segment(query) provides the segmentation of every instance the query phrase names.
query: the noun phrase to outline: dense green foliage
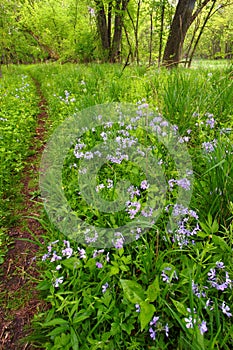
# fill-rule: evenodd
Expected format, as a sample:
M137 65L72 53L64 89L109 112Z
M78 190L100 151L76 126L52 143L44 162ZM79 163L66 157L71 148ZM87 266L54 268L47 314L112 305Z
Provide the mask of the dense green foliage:
M98 27L98 14L99 6L104 6L106 18L110 22L108 35L113 36L115 26L114 22L119 11L116 5L122 1L112 1L106 0L102 1L54 0L42 0L25 1L2 0L0 6L0 54L2 63L14 62L27 63L48 59L64 61L89 62L95 60L103 60L105 51L101 45L100 35ZM176 6L177 1L157 0L149 0L145 1L129 1L127 9L124 14L124 25L122 31L122 38L120 47L119 60L125 61L129 57L130 61L160 63ZM196 56L208 58L232 58L232 3L228 0L222 1L216 0L213 8L209 14L212 4L212 0L207 4L194 21L187 35L184 50L184 57L190 57L207 15L209 16L207 24L195 50ZM199 9L204 1L196 1L195 11Z
M1 107L0 114L0 198L0 225L3 229L4 226L13 223L14 219L13 213L16 208L20 198L19 180L23 169L25 165L25 158L34 150L28 150L31 143L31 138L34 132L36 122L35 117L38 112L38 98L35 86L31 78L19 69L13 67L9 70L4 70L4 77L0 81L0 103Z
M48 103L50 134L67 118L95 105L116 102L131 102L139 108L145 103L171 123L178 126L181 139L187 146L192 160L195 180L191 203L186 216L188 223L187 229L193 232L187 244L180 244L178 233L167 231L168 214L165 210L149 231L130 244L97 251L89 245L82 246L58 231L46 217L40 219L47 232L44 242L44 247L37 258L41 274L38 288L51 307L35 317L35 332L30 341L44 349L188 349L232 349L232 291L233 195L232 102L233 97L232 68L224 64L214 69L207 66L196 69L171 71L148 69L144 67L129 67L123 71L121 65L64 65L52 64L31 66L20 68L16 84L8 77L2 86L8 91L8 107L11 112L3 116L2 124L6 139L12 139L11 129L6 133L5 125L18 125L19 121L11 101L19 101L14 95L23 94L20 103L22 124L25 116L31 122L24 126L20 134L24 144L12 143L11 165L2 167L4 181L10 178L12 166L21 168L21 154L28 154L24 130L29 130L33 124L34 108L28 113L28 103L36 105L35 91L28 76L33 76L40 84ZM77 182L78 159L74 168L73 149L71 145L71 153L67 156L63 172L63 187L70 204L80 216L91 222L112 227L123 220L122 213L110 213L105 223L106 215L91 208L81 198ZM108 200L114 193L107 189L108 179L119 181L127 178L135 186L139 188L144 175L138 173L140 166L126 162L121 165L102 168L97 181L105 186L102 195ZM167 181L173 179L173 185L166 198L166 205L173 205L177 195L176 171L167 151L159 144L155 137L147 138L139 130L137 135L145 145L156 146L155 157L161 157ZM84 132L79 142L87 145L86 151L91 150L100 139L101 128ZM138 200L142 205L150 192L146 189ZM29 81L30 86L22 89L21 79ZM108 133L113 138L117 129L115 125ZM3 70L6 75L11 72L12 67ZM17 155L16 164L12 161ZM25 72L22 78L21 69Z

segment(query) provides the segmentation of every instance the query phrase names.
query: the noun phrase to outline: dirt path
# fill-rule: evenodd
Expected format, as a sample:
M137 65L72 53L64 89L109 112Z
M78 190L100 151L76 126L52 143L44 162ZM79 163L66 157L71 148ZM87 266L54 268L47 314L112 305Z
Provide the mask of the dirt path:
M36 243L21 240L24 239L29 239L33 240L33 235L37 236L40 241L45 231L37 220L29 217L39 217L42 209L40 197L37 197L38 191L38 173L41 155L45 145L44 143L46 131L45 125L47 120L46 101L41 92L39 84L35 81L38 94L40 98L39 105L40 111L37 117L37 126L31 144L30 153L33 153L26 160L27 164L23 172L21 182L22 188L23 202L20 209L17 213L20 218L18 225L10 229L8 233L13 240L13 244L7 255L4 263L1 269L0 301L2 305L0 311L0 350L19 350L34 349L29 343L22 343L22 339L30 333L30 325L34 314L44 309L47 305L40 300L35 289L38 273L35 258L38 247Z

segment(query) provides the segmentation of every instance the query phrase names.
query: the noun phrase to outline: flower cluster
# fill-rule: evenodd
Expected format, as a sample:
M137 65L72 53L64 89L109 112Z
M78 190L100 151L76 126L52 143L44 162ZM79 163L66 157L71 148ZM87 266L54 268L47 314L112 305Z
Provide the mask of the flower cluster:
M156 339L156 335L158 330L164 330L165 332L166 337L169 337L169 328L167 323L163 328L162 326L159 322L158 324L159 318L159 317L154 316L150 322L149 324L150 326L149 331L150 337L154 340Z
M201 334L203 335L204 333L208 331L208 329L206 325L206 321L201 321L197 322L197 319L195 313L196 313L195 308L191 314L191 310L188 307L187 311L190 312L189 316L185 318L184 319L186 323L186 328L194 328L194 325L197 324Z
M176 271L171 268L172 267L168 267L170 266L164 268L161 274L162 278L163 281L170 284L172 281L177 280L178 280L178 277Z
M198 217L197 213L193 210L188 208L186 208L182 205L176 203L173 207L172 216L174 216L177 220L177 228L173 232L171 231L170 233L173 233L172 240L174 242L176 242L181 249L185 246L189 245L190 243L194 244L195 242L193 238L200 230L198 221ZM168 212L170 206L166 206L166 211Z
M211 268L207 274L207 283L210 285L201 287L196 283L192 280L192 290L193 294L199 298L207 298L207 296L213 289L211 291L211 287L221 292L228 288L232 288L232 281L229 277L229 273L225 269L224 263L220 261L216 261L215 268ZM226 316L231 317L230 308L224 300L219 306L219 307ZM214 310L214 303L209 297L205 303L205 309ZM193 327L194 321L190 319L185 319L187 323L186 327L188 328ZM200 324L200 330L206 329L207 332L206 322L202 324L202 328Z
M74 103L76 100L69 91L65 90L64 89L64 93L65 97L61 96L58 96L59 100L64 103L67 104ZM57 97L56 93L55 95L54 93L54 97Z

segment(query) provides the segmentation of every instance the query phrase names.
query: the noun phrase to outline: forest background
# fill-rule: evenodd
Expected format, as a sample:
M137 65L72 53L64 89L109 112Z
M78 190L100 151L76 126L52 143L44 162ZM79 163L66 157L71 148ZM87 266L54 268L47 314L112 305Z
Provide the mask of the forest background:
M62 63L69 62L87 63L92 62L119 62L127 64L134 62L139 64L158 65L165 64L171 66L180 63L190 66L193 58L218 59L224 58L231 59L233 54L233 23L232 19L233 7L233 2L229 0L178 0L59 0L24 0L18 1L2 0L0 6L0 60L1 64L18 63L29 63L44 62L50 60L57 60Z

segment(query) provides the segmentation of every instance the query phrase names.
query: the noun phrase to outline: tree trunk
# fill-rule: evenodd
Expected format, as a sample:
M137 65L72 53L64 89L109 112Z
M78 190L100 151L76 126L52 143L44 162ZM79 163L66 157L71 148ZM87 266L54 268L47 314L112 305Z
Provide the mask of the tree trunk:
M161 15L160 24L159 41L159 50L158 63L158 67L160 67L162 56L163 40L164 24L165 5L165 4L164 0L163 0L160 6L161 6Z
M152 56L153 40L153 9L152 12L150 14L150 33L149 48L149 66L151 66L152 62Z
M197 38L196 40L193 48L189 58L188 68L190 68L192 60L198 44L203 33L206 25L208 21L211 16L211 14L214 8L215 4L217 0L213 0L212 3L212 4L208 13L201 28Z
M192 22L192 16L196 0L179 0L171 26L170 31L167 42L165 48L163 59L163 64L168 67L176 67L179 63L181 59L184 40L187 32Z
M105 11L104 6L102 0L95 0L97 9L97 25L101 41L102 48L103 52L104 60L107 60L109 55L110 46L109 35L109 31L107 23Z
M116 0L115 14L114 33L112 41L111 52L110 58L110 62L114 63L118 61L120 56L120 48L122 36L123 22L124 14L127 8L127 7L129 0Z

